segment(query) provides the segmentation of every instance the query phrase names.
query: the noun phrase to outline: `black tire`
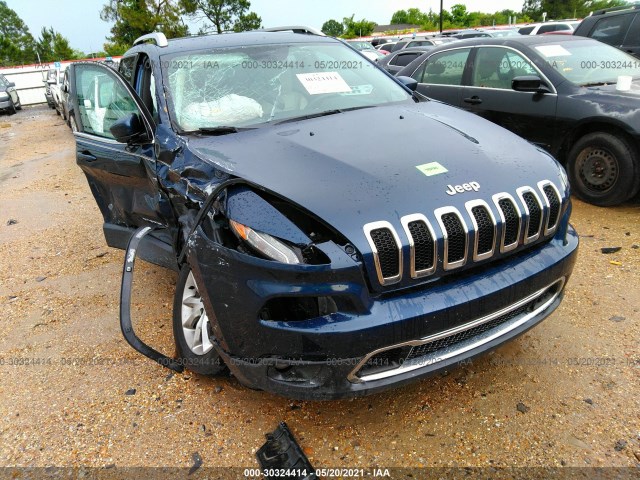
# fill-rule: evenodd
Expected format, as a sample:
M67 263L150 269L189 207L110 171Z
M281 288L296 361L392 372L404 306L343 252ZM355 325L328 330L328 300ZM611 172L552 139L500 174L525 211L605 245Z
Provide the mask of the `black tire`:
M11 114L12 115L17 113L17 111L14 103L11 100L10 104L11 103L9 110L9 114Z
M16 107L17 110L22 110L22 106L20 100Z
M570 149L567 161L567 169L573 193L579 198L594 205L605 207L619 204L633 197L640 188L640 167L636 150L624 137L602 132L594 132L581 137Z
M59 109L54 107L57 115L60 115L60 113Z
M183 328L183 315L189 311L189 306L182 307L185 301L185 290L189 289L193 294L186 293L187 299L200 299L198 289L189 266L185 265L181 270L177 282L173 308L173 332L178 356L184 367L196 373L207 375L215 375L223 373L226 368L217 352L215 347L208 349L203 347L204 341L200 342L201 348L193 347L194 342L189 343L185 335L185 330L193 330ZM207 315L202 305L191 310L190 320L186 323L194 326L198 324L203 315ZM207 335L210 339L214 338L209 323L205 317ZM200 308L199 317L197 312Z

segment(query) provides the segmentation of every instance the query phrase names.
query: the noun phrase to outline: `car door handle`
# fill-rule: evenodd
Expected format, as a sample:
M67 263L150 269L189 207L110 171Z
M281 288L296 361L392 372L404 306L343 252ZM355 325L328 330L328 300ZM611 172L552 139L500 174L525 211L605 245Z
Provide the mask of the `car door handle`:
M86 151L82 151L84 152L80 152L77 154L78 158L87 162L92 162L98 159L98 158L90 153L91 152Z
M474 97L469 97L464 99L464 102L467 103L474 105L480 104L482 103L482 99L477 96L472 96Z

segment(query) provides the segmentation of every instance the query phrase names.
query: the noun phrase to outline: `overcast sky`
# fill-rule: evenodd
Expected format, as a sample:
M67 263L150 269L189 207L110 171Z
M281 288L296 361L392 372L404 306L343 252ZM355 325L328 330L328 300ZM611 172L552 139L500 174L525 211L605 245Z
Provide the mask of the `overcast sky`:
M387 24L396 10L412 8L418 8L425 12L431 8L434 12L439 11L439 0L293 0L251 0L252 10L262 17L264 26L288 25L307 25L319 29L326 20L333 18L340 21L343 17L355 14L356 19L366 18L380 24ZM69 40L72 48L86 52L99 51L109 34L110 24L99 19L99 12L107 0L6 0L7 4L18 14L27 25L35 39L39 36L42 28L51 26ZM481 11L489 13L505 9L520 11L524 0L444 0L444 9L450 9L452 5L459 3L465 4L468 11ZM193 33L199 29L188 22Z

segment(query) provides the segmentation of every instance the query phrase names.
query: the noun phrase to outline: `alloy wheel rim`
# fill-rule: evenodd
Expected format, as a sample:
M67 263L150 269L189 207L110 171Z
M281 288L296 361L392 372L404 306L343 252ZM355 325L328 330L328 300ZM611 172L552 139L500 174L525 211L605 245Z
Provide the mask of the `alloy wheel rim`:
M209 352L213 347L210 337L210 324L197 286L192 272L189 272L182 295L181 321L184 337L187 345L192 352L197 355L203 355Z

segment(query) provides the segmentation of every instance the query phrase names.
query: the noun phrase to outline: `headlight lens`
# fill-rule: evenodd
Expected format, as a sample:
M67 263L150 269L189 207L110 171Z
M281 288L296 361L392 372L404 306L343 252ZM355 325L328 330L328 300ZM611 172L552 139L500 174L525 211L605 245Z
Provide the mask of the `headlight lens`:
M246 226L232 220L229 220L230 225L238 236L242 239L246 241L249 245L269 258L282 263L291 264L299 264L300 260L294 251L288 246L279 240L265 233L256 231Z

